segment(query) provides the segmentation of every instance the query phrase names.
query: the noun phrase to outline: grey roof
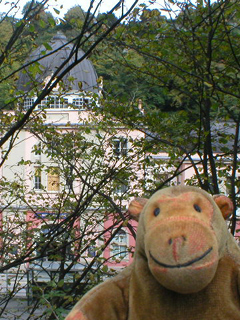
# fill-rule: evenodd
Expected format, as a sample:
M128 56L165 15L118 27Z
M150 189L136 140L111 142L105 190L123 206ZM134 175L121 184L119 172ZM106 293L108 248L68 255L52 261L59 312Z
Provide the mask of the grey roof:
M218 153L224 152L228 150L233 152L234 148L234 142L236 131L236 123L232 121L214 121L211 128L212 132L213 142L214 151ZM237 137L238 143L238 151L239 149L239 145L240 137Z
M211 128L211 135L213 151L215 153L229 153L233 152L234 148L234 144L236 129L237 124L231 120L227 121L212 121ZM188 152L196 152L196 147L194 150L194 146L191 140L191 137L198 138L198 132L192 131L187 134L186 132L186 145L184 146ZM147 139L151 140L152 139L161 139L162 137L157 133L153 133L147 130ZM240 152L240 134L237 138L238 142L238 152ZM196 146L201 150L203 149L203 139L200 146ZM161 150L166 152L166 146Z
M67 38L63 34L59 32L52 38L50 44L52 50L46 52L48 53L54 52L48 56L39 61L42 71L36 75L35 80L39 83L39 87L43 87L45 79L53 74L66 59L69 55L73 47L73 44L68 44L61 49L55 52L54 51L68 42ZM97 92L97 75L95 70L90 60L86 58L78 64L73 68L65 75L63 79L65 86L67 86L67 91L73 90L75 91L79 91L79 84L81 81L81 89L85 91ZM25 71L20 73L18 83L18 90L29 91L34 87L34 81L31 81L31 76L26 67ZM26 62L33 61L41 57L46 49L44 45L42 45L32 52ZM66 65L63 70L65 70L74 60L74 56ZM78 51L78 57L84 56L84 53L80 48ZM67 79L75 79L70 81Z

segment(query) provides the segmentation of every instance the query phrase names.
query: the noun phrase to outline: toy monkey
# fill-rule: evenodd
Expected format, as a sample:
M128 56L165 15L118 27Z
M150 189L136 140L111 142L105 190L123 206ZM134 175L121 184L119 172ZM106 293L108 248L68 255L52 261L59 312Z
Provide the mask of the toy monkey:
M213 197L206 192L195 187L183 186L178 186L159 190L149 199L135 199L130 203L129 212L136 217L140 215L134 259L133 263L114 278L108 280L89 291L76 305L65 320L240 320L240 250L231 234L229 233L223 217L227 217L233 209L232 202L225 196Z

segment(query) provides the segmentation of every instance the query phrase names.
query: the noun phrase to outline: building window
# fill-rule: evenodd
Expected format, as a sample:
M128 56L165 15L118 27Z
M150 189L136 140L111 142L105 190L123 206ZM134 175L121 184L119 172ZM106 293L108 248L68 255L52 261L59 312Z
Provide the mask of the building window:
M129 188L128 183L127 181L119 181L116 188L115 187L115 191L118 195L122 195L127 193Z
M61 109L66 108L68 103L68 99L66 98L55 96L49 96L44 98L41 102L41 107L51 109Z
M47 142L48 152L49 154L53 155L57 153L56 150L58 145L59 145L56 139L53 138Z
M60 181L59 172L58 168L51 168L49 172L48 171L47 182L47 187L48 191L59 191L60 185Z
M19 234L14 233L10 232L6 232L3 234L7 234L1 239L2 243L1 251L1 257L7 260L10 259L12 260L14 257L14 259L18 256L20 247L20 243L19 242L21 241L19 235Z
M65 237L66 233L64 233L62 228L56 226L56 225L51 224L49 225L45 225L41 228L39 237L38 242L37 251L37 255L42 256L40 260L47 261L53 261L72 260L74 255L70 245L68 241L71 241L71 236ZM48 242L49 239L49 244Z
M95 246L92 245L88 247L88 256L91 257L95 257L96 255L96 250Z
M34 187L36 190L40 190L42 189L41 178L41 169L37 167L35 168L34 179Z
M164 184L164 186L170 186L171 184L171 179L170 181L171 176L172 175L167 172L161 172L159 173L158 173L155 179L157 182L157 184Z
M85 109L89 104L89 99L85 97L79 97L77 98L73 98L72 103L72 105L79 109Z
M127 155L128 147L128 139L123 137L119 137L121 138L117 138L113 139L113 152L115 156L125 156Z
M222 188L222 193L226 193L227 195L231 195L232 193L232 187L231 183L232 179L231 176L227 176L226 181L225 179L225 184ZM234 179L234 185L235 189L234 191L237 197L238 196L240 195L240 176L236 176Z
M68 99L69 98L61 97L57 96L48 96L43 99L40 104L41 108L54 109L62 109L66 108L71 105ZM87 109L85 108L91 105L91 103L89 97L78 97L72 99L72 106L78 109L82 110ZM26 104L24 101L24 106L30 106L30 102L29 101L27 102L26 100ZM34 99L31 100L33 100L32 104L34 101Z
M44 97L46 98L42 99L41 103L41 107L48 108L49 108L49 102L50 104L49 99L49 97Z
M73 171L72 167L68 166L70 167L66 168L65 176L66 186L69 190L72 190L73 188L73 183L74 179L73 175Z
M25 98L24 101L24 107L25 109L29 109L34 103L35 99L33 98Z
M82 97L78 97L80 98L73 98L72 103L74 106L80 109L82 109L84 105L84 101Z
M128 244L127 234L124 230L120 230L114 237L112 241L111 250L112 248L111 253L113 258L122 259L126 259L128 255L128 251L127 246Z

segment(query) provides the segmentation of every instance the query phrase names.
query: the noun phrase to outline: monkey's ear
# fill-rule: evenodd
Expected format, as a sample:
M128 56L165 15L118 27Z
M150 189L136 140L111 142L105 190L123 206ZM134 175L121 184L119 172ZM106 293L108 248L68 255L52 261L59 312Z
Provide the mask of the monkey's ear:
M147 203L148 199L144 198L135 198L135 199L131 201L128 208L128 212L133 219L137 221L139 220L140 214L145 204Z
M216 203L220 209L225 220L229 218L232 215L234 208L232 201L226 196L224 195L214 195L213 197Z

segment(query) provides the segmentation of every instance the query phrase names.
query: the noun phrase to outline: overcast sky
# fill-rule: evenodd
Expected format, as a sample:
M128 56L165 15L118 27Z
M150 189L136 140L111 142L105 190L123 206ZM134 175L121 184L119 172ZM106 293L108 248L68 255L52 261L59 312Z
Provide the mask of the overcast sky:
M89 0L49 0L48 5L49 3L49 7L48 11L50 11L56 15L53 10L53 8L55 8L61 11L60 17L62 17L68 10L76 5L80 5L83 9L83 10L87 10L90 2ZM17 1L17 0L14 1L0 0L0 12L6 12L9 7L4 4L8 2L13 3L17 3L18 1L18 12L17 16L20 17L21 10L24 5L29 0L21 0ZM105 12L112 8L118 1L119 0L103 0L100 8L100 12ZM133 4L134 0L125 0L126 6L129 7ZM95 0L97 4L100 0ZM145 2L143 1L139 1L139 3Z

